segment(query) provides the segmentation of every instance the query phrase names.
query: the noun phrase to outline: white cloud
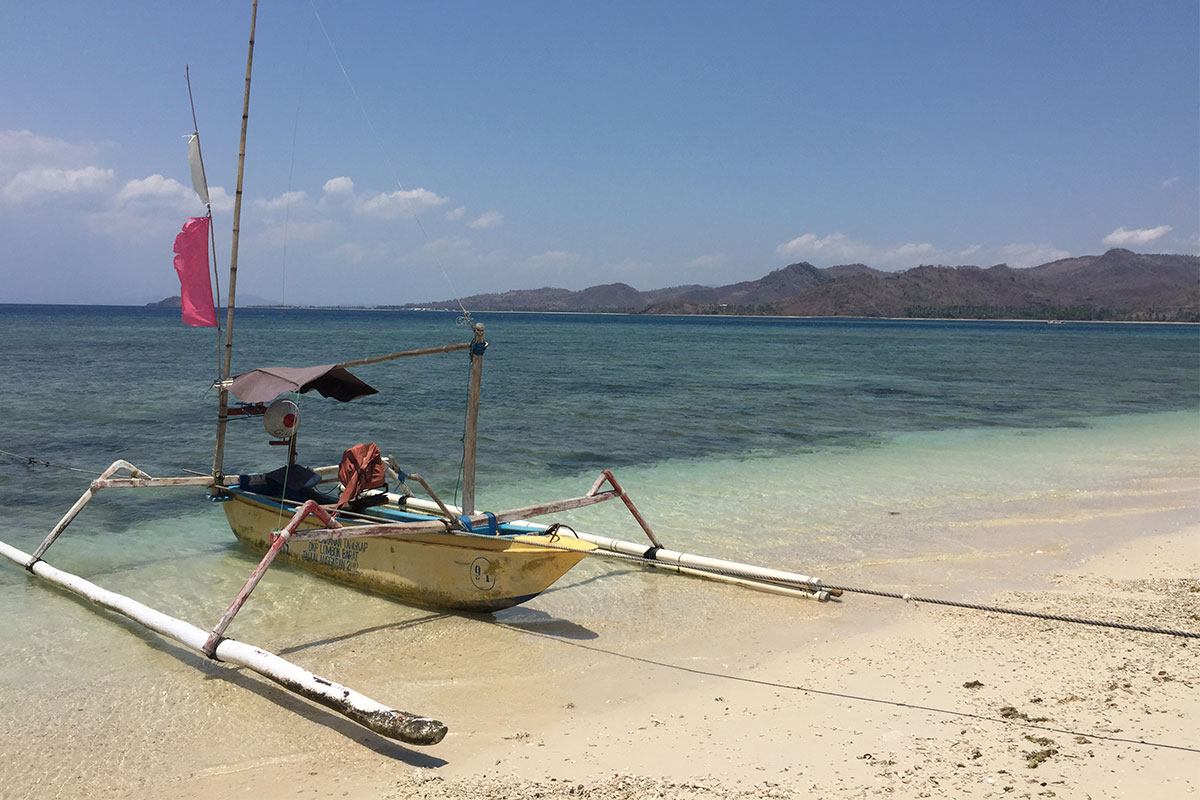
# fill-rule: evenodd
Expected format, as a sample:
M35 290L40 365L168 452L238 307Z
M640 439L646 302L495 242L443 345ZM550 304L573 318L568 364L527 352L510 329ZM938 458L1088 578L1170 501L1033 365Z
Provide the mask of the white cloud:
M724 252L719 253L705 254L692 259L688 264L688 268L700 270L709 269L722 266L726 263L727 258Z
M1048 243L1011 243L1001 248L1003 262L1011 267L1022 268L1035 266L1070 257L1071 252L1059 249Z
M1048 243L1011 243L998 248L973 244L958 248L943 248L927 242L911 242L894 245L881 245L855 240L840 233L834 233L824 237L809 232L776 247L776 254L793 259L811 259L823 266L859 262L881 269L906 269L923 264L959 265L971 261L989 263L1003 261L1014 267L1028 267L1067 257L1071 254Z
M925 263L953 260L953 254L945 252L928 243L904 243L893 246L882 246L852 239L841 233L836 232L823 237L809 232L778 246L775 253L788 258L815 259L829 265L860 262L881 268L906 268Z
M175 215L181 213L196 215L203 213L204 207L192 187L177 180L155 173L145 178L128 180L112 199L116 208L135 209L147 214L158 213ZM233 211L234 199L222 186L209 187L209 198L214 211L225 213Z
M227 192L223 187L216 186L214 187L209 187L209 193L210 203L214 211L221 213L232 213L234 205L234 197Z
M461 206L445 213L445 218L449 221L456 221L461 219L465 216L467 209Z
M17 173L5 185L2 192L4 199L12 204L37 202L50 196L94 192L102 190L114 177L114 170L91 166L78 169L64 169L49 167L34 167Z
M257 208L267 211L282 210L293 206L300 205L308 199L307 193L302 190L296 190L283 193L277 197L269 199L258 198L255 203Z
M199 200L192 188L184 185L176 179L168 178L156 173L142 179L134 179L127 182L116 195L115 199L118 204L124 204L138 202L147 198L155 200L170 201L182 203L190 198L195 204L199 204Z
M1124 247L1130 245L1142 245L1156 240L1174 229L1169 225L1163 225L1152 228L1128 230L1120 226L1102 240L1105 245L1111 247Z
M131 208L113 206L100 211L84 213L81 218L85 227L93 232L145 245L155 245L162 246L165 242L168 249L173 236L178 233L185 219L175 216L151 213Z
M185 215L198 216L204 213L204 207L191 186L159 174L155 174L126 182L113 198L113 202L102 210L83 214L84 226L95 232L147 245L155 245L170 241L183 223ZM216 207L227 202L228 197L222 189L210 189L210 198Z
M938 257L938 251L933 245L926 243L905 243L886 252L885 258L898 259L905 261L922 260L927 260Z
M833 233L823 238L814 233L807 233L778 246L775 253L790 258L801 258L816 257L838 262L857 261L867 257L874 248L864 243L854 241L840 233Z
M445 205L450 200L422 187L406 191L402 189L390 192L371 191L359 192L353 180L345 175L327 180L323 186L323 194L319 206L327 209L332 202L351 209L357 214L384 220L393 220L406 215L413 215L424 209Z
M1162 188L1166 189L1179 183L1181 179L1177 176L1173 176L1163 181Z
M323 186L323 192L328 195L342 196L345 195L353 195L355 186L352 179L344 176L340 176L328 180Z
M501 212L492 210L484 213L470 223L469 227L473 229L490 229L498 226L503 222L504 216Z
M62 139L37 135L28 130L2 130L0 134L0 175L10 172L19 172L25 168L37 166L52 166L65 168L76 167L94 158L101 149L102 145L91 143L72 144Z
M411 190L397 190L389 193L373 192L357 198L355 209L358 213L389 220L395 219L401 216L415 213L419 208L439 206L448 203L448 199L426 189L420 188Z

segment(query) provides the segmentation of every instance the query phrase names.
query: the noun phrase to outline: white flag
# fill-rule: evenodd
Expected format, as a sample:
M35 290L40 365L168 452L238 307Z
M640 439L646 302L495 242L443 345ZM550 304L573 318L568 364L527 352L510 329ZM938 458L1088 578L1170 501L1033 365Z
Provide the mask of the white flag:
M209 205L209 199L208 188L204 176L199 147L199 139L197 134L193 134L189 136L188 149L188 158L191 169L192 185L203 204Z

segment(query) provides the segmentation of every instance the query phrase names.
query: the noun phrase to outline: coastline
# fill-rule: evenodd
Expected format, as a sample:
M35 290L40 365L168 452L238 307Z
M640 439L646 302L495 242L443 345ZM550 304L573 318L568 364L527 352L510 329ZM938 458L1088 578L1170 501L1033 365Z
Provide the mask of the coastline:
M1094 319L1051 319L1038 317L1014 318L855 316L844 315L824 316L772 314L683 314L679 313L661 314L647 314L636 311L577 311L476 309L475 313L502 315L599 316L682 318L704 318L807 320L873 322L934 322L1084 324L1147 325L1200 325L1197 321ZM336 306L246 305L239 308L274 311L316 311L432 313L461 314L461 309L408 306ZM165 306L158 302L136 304L92 304L0 303L0 306L90 307L128 309L177 309L179 306Z
M62 620L60 636L130 649L128 664L84 687L55 686L52 668L34 695L3 698L7 704L44 705L55 712L10 737L0 796L16 798L66 794L127 798L153 795L195 799L249 793L262 797L344 796L354 798L666 797L941 796L1178 796L1196 789L1199 759L1196 641L851 595L836 603L789 601L700 582L650 579L647 614L678 612L673 586L699 602L693 617L642 633L598 608L562 620L537 608L502 620L456 619L430 612L399 624L373 624L370 615L292 649L299 661L357 688L386 687L377 694L401 707L446 718L452 731L442 745L418 751L387 742L241 672L200 659L75 601L38 589ZM982 558L938 555L846 565L837 572L838 583L1088 617L1200 631L1200 477L1175 474L1138 483L1104 502L1069 496L1038 499L1021 511L971 522L1001 532L1021 525L1025 550ZM62 656L60 646L44 641L19 644Z

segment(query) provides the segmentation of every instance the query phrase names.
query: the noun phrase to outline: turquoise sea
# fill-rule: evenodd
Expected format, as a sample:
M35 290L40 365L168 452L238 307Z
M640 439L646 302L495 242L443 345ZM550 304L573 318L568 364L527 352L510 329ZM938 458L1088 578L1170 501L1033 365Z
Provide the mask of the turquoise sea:
M835 579L839 566L872 559L1005 550L1011 543L987 539L968 523L1001 516L1041 497L1121 491L1133 481L1200 471L1200 328L1193 326L1071 323L769 319L479 313L488 335L480 429L479 506L495 510L583 494L602 468L613 468L665 543L680 549L780 566ZM158 477L207 470L212 460L218 351L215 330L184 328L173 311L146 308L0 305L0 337L7 379L0 385L0 450L96 473L119 457ZM253 566L201 489L101 492L49 553L48 562L117 586L139 585L138 596L195 619L195 608L220 609ZM310 394L301 396L300 461L314 466L334 463L349 445L372 440L449 497L457 496L469 360L458 353L356 368L380 393L345 405ZM450 313L246 309L235 323L234 372L258 366L318 364L469 339L469 331ZM1 456L0 486L7 508L3 539L29 552L87 486L89 475ZM271 470L283 457L254 419L232 422L225 466L229 472ZM570 517L578 527L637 540L641 536L621 508L597 507ZM23 572L0 569L0 603L36 614L36 599ZM618 581L559 597L613 598L624 594ZM582 584L613 569L584 564L565 579ZM293 576L323 593L340 591L323 579ZM960 524L961 534L946 536L946 522ZM580 610L567 603L557 610L568 617ZM554 592L536 601L553 609Z
M1200 329L1194 326L1072 323L767 319L479 313L488 335L480 429L479 505L495 509L584 492L600 469L611 467L671 537L753 552L761 543L823 562L925 546L902 526L867 533L864 509L950 503L965 496L987 503L1079 482L1101 483L1161 449L1187 452L1200 442ZM209 469L215 423L216 331L184 327L174 311L147 308L0 305L0 342L7 367L0 389L0 450L96 472L120 457L157 476ZM453 497L458 484L468 360L458 353L357 368L381 393L343 405L311 393L298 398L302 409L301 462L335 464L343 448L370 440ZM235 320L234 372L266 365L309 365L469 339L469 332L449 313L245 309ZM201 529L208 546L231 546L221 517L200 494L170 489L95 501L54 554L60 561L85 544L117 563L139 526L168 515ZM87 475L0 458L0 487L9 510L8 540L30 548L87 486ZM255 419L231 423L227 472L274 468L282 457Z

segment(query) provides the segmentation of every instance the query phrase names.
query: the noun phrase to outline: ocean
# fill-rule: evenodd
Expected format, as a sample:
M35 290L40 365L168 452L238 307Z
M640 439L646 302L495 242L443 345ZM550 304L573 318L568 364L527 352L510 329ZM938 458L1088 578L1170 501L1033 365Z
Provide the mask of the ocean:
M1075 510L1200 474L1200 327L1180 325L667 317L477 313L487 330L479 445L478 506L491 511L584 494L603 467L614 471L664 543L671 548L800 571L833 582L856 565L893 559L970 558L1044 546L1022 538L1022 520L1030 507L1068 501ZM0 305L0 346L6 368L0 398L0 456L0 490L6 503L2 540L31 552L99 471L119 457L158 477L211 466L219 350L215 330L184 328L175 311L150 308ZM199 489L105 490L90 504L48 553L46 561L203 627L213 624L258 560L234 540L220 511ZM468 374L467 355L458 353L355 368L380 393L343 405L311 393L301 396L300 461L313 466L336 463L347 446L372 441L449 498L457 497ZM187 663L145 644L156 637L114 635L113 625L6 561L0 565L0 634L8 649L0 665L0 703L24 707L17 732L37 730L37 713L52 713L60 701L51 690L27 694L29 684L76 685L103 695L151 662L186 675ZM327 666L349 657L361 632L389 630L415 647L456 653L470 645L470 623L360 592L287 566L273 569L229 634ZM234 371L272 365L305 366L470 339L454 313L248 309L237 312ZM740 603L735 589L586 561L540 598L495 616L501 623L565 625L594 637L632 630L651 637L643 619L650 608L676 619L688 609ZM266 471L285 458L255 419L231 422L226 471ZM567 517L577 528L637 540L641 534L622 507L608 503Z
M1152 467L1155 454L1187 456L1200 442L1200 332L1195 326L1077 323L843 320L478 313L487 330L479 447L478 506L495 510L584 493L601 468L612 468L665 537L752 552L766 544L824 562L928 547L903 526L869 532L870 509L935 514L965 498L973 508L1063 486L1100 486ZM0 305L0 340L8 367L0 392L3 451L97 473L119 457L158 477L211 466L219 350L215 330L183 327L175 311L152 308ZM301 396L300 462L332 465L349 445L372 440L447 496L457 498L468 367L466 354L456 353L355 368L379 393L344 405L312 393ZM267 365L310 365L470 339L454 313L244 309L235 320L234 372ZM53 552L61 560L86 543L117 563L129 548L120 531L166 517L194 523L212 545L229 544L222 519L197 491L130 492L93 503ZM0 458L0 488L9 504L13 544L30 548L87 486L88 475ZM264 471L281 464L282 448L271 447L257 418L231 422L226 471Z

